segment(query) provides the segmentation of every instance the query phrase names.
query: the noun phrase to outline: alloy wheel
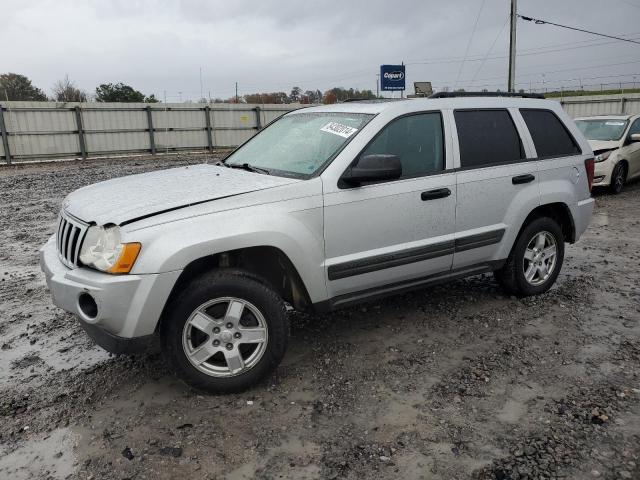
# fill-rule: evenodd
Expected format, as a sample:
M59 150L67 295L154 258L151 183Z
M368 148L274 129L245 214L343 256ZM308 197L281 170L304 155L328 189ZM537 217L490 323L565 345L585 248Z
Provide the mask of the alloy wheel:
M620 167L619 166L616 170L616 174L614 180L614 188L616 192L620 192L622 189L624 185L624 168Z
M205 374L215 377L227 377L239 375L254 367L261 359L266 349L268 338L268 329L264 316L254 305L247 301L236 297L221 297L209 301L196 308L190 316L184 326L182 344L186 357L193 366Z
M544 283L551 275L554 271L556 266L557 250L557 243L555 237L550 233L545 230L534 235L527 245L524 256L523 268L526 281L533 286L538 286Z

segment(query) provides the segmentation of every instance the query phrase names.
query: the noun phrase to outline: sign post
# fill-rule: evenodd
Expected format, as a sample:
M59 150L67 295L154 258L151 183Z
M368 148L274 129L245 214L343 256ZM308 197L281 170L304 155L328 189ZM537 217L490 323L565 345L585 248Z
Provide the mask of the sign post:
M399 91L404 92L406 83L405 78L406 78L405 71L405 65L381 65L380 70L381 91Z

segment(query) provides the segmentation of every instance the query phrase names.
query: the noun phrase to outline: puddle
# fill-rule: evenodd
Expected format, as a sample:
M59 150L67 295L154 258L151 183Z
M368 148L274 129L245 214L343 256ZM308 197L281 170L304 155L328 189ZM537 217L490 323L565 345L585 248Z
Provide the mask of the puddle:
M6 454L0 449L0 478L15 480L38 478L64 479L74 473L76 466L76 458L73 451L80 437L67 428L61 428L53 431L43 438L33 438L26 441L22 446L10 453Z
M85 345L85 332L79 332L83 337L77 340L69 339L62 341L50 337L39 341L32 345L26 338L18 338L10 343L10 348L3 349L0 356L0 384L7 385L11 378L23 378L31 372L36 373L41 373L48 370L57 371L79 368L84 369L91 367L110 358L109 353L97 346L87 349Z
M284 440L281 445L270 449L267 455L262 458L254 458L221 477L227 480L249 480L258 477L257 473L268 464L276 464L282 466L276 478L298 480L317 479L321 478L321 468L319 464L322 456L322 448L314 442L305 441L295 435Z
M528 411L527 402L535 398L537 394L543 391L542 387L532 381L528 388L520 386L516 387L512 390L510 398L508 398L500 411L497 415L498 420L505 423L515 424L520 422L522 418L526 415Z

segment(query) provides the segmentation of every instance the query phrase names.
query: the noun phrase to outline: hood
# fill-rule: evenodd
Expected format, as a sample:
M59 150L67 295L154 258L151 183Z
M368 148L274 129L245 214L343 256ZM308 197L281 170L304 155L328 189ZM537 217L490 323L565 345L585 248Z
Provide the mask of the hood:
M119 225L168 211L231 196L267 189L300 181L296 179L272 176L214 165L196 165L116 178L84 187L69 194L63 202L63 209L79 219L101 225L113 223Z
M588 140L588 142L594 152L604 150L618 149L620 145L620 141L612 141L592 140Z

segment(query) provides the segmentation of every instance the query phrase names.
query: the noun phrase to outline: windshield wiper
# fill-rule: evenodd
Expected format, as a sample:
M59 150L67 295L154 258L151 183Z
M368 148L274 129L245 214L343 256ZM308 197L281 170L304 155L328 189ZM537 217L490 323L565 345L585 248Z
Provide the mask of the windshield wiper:
M238 168L243 169L250 172L266 174L266 175L270 175L270 171L266 169L259 167L253 166L248 163L236 164L226 163L225 161L224 165L230 168Z

